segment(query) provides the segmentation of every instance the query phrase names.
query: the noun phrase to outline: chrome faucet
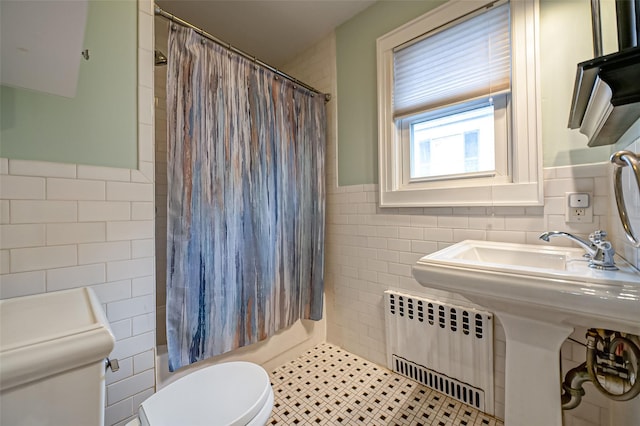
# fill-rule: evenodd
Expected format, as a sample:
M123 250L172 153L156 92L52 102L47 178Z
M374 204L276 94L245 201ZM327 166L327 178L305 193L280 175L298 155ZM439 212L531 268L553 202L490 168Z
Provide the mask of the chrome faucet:
M561 231L551 231L541 234L539 238L549 243L551 237L559 236L567 238L579 245L586 251L585 257L589 258L589 265L591 268L608 270L617 270L614 260L615 251L611 243L605 240L607 233L601 230L598 230L589 235L589 242L586 241L569 233Z

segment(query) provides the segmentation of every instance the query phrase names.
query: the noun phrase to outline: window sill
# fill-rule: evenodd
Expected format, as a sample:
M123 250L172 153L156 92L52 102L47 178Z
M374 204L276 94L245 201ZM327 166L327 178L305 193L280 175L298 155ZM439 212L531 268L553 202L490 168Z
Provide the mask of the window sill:
M531 183L512 183L500 185L489 185L469 187L448 188L410 189L391 191L380 190L380 207L439 207L478 206L538 206L543 205L542 186L536 182Z

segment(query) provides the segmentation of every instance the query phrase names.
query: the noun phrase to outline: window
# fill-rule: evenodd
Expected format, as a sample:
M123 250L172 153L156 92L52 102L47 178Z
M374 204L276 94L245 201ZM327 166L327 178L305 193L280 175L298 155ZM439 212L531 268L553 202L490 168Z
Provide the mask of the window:
M507 127L504 121L496 121L495 108L504 107L505 95L496 104L493 100L485 99L421 114L417 114L396 120L401 129L400 142L408 151L403 154L403 158L407 163L403 167L403 171L408 174L408 182L489 176L496 176L496 144L501 150L505 146ZM500 170L503 175L506 170Z
M538 126L539 106L537 91L537 0L493 1L450 0L442 6L378 39L379 178L381 206L532 205L542 205L541 156Z

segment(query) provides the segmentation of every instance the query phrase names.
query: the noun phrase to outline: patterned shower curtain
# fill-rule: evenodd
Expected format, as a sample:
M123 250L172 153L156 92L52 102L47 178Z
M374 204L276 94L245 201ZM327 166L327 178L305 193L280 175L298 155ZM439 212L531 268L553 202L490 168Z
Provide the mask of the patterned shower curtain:
M167 83L168 161L167 332L170 370L262 340L302 318L316 320L322 318L324 251L325 175L324 169L326 116L323 96L315 96L272 72L201 37L191 29L173 26L169 39L169 57Z

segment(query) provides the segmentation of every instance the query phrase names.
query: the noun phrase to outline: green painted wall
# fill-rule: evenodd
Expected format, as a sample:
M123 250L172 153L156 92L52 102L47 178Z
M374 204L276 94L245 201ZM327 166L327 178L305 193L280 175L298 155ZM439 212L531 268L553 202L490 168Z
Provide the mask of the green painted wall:
M77 95L73 99L5 86L0 86L0 156L10 158L96 165L137 169L137 1L90 1L84 45L90 52L90 61L81 60Z
M338 95L338 153L339 185L378 183L377 140L376 61L375 42L378 37L443 3L435 0L413 1L380 1L336 29ZM590 2L581 0L540 0L540 70L542 121L541 126L544 156L544 166L557 166L605 161L621 144L588 149L586 137L578 132L567 128L567 123L577 63L593 57L591 39ZM614 0L602 0L604 47L605 53L616 52Z
M346 185L376 183L378 174L377 144L376 39L382 35L443 3L445 1L426 0L428 1L379 1L336 29L337 78L338 92L338 170L339 185Z
M544 166L561 166L591 163L605 161L617 148L619 144L592 148L587 147L587 138L577 130L568 130L567 125L576 72L577 63L594 58L591 34L590 2L571 0L540 0L540 50L542 122L542 133ZM603 53L607 54L617 51L617 43L615 25L615 0L602 0L601 5L603 32Z

